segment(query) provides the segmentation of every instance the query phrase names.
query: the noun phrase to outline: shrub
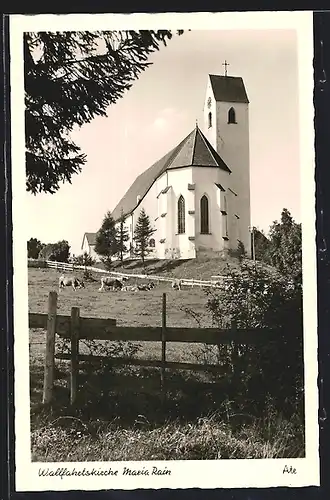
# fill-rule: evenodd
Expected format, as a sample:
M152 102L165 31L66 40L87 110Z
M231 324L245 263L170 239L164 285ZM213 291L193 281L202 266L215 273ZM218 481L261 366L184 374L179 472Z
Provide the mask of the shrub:
M268 393L275 397L279 405L288 402L296 404L301 402L303 382L302 335L302 290L300 286L275 272L270 272L262 268L249 265L242 265L240 270L230 269L228 273L229 278L219 290L215 289L207 291L207 309L211 315L213 324L219 328L229 328L236 327L240 329L256 328L265 329L265 343L257 346L246 344L240 345L218 346L217 361L228 368L228 372L233 374L235 381L234 386L236 394L247 395L258 404L263 404ZM277 342L267 342L267 332L272 329L283 329L285 336Z
M77 265L92 266L95 264L95 259L86 252L83 253L83 254L76 256L73 259L73 263Z
M40 242L37 238L30 238L30 239L27 243L28 258L38 259L39 254L42 249L44 245L44 244Z
M87 380L90 377L97 380L97 389L90 394L90 399L97 398L111 389L106 375L112 372L112 368L111 359L116 357L133 358L141 349L141 344L135 342L113 341L101 341L84 339L80 341L80 352L89 355L98 356L102 356L102 358L98 359L96 365L95 362L80 363L80 368L82 376ZM70 341L59 337L56 340L56 350L60 353L70 353Z
M247 253L245 249L245 247L242 241L238 240L238 244L236 249L229 249L228 252L229 256L233 257L238 259L241 264L247 255Z
M38 258L48 260L60 262L68 262L70 251L70 246L66 240L63 240L56 243L50 243L46 245L40 250Z

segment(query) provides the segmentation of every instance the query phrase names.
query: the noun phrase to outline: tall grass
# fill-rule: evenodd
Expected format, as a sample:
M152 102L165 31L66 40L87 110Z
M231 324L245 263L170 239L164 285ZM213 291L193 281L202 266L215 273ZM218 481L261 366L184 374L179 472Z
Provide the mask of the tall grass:
M182 423L178 421L170 421L159 427L154 427L140 414L131 428L123 428L114 420L110 422L91 422L87 425L78 420L74 421L61 419L35 430L32 434L32 460L37 461L107 461L174 460L251 459L261 458L304 457L303 434L303 425L293 418L289 421L282 419L279 415L275 416L271 411L264 420L256 419L249 423L237 426L232 421L225 422L220 414L216 412L207 416L199 418L193 423Z

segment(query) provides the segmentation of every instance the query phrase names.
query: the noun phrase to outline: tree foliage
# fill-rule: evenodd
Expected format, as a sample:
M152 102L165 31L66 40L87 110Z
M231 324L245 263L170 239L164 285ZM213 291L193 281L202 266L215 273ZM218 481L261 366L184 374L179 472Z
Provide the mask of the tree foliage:
M69 257L70 253L70 246L67 240L62 240L55 243L50 243L44 246L41 250L39 254L39 258L49 260L60 262L68 262Z
M240 263L243 262L243 261L247 254L245 247L242 241L240 240L238 241L237 250L237 255Z
M118 233L118 250L121 262L123 262L123 256L128 250L127 246L126 244L129 239L129 234L127 229L125 225L125 217L122 209L121 214L121 216L118 222L119 222Z
M101 256L101 261L103 262L107 269L111 267L112 257L118 254L118 236L114 220L109 210L104 217L101 227L97 233L96 237L95 252Z
M270 249L271 243L263 231L258 229L259 228L253 227L254 244L255 256L256 260L262 261L266 263L271 264L270 255Z
M76 256L73 259L73 263L77 265L89 266L93 266L95 263L95 259L91 256L85 251L83 254Z
M301 224L296 223L288 210L284 208L282 212L280 222L276 221L271 226L269 234L270 244L270 258L272 265L276 267L283 275L289 276L301 283L302 277L302 241Z
M252 404L263 405L269 395L281 408L283 404L294 405L301 405L303 401L303 364L302 331L303 318L302 311L302 288L278 272L272 272L260 266L243 264L239 270L228 269L228 278L220 289L214 289L207 292L207 309L211 315L214 326L225 329L234 327L240 329L256 328L264 331L265 341L257 345L245 344L240 345L234 344L218 346L218 362L227 367L228 373L234 373L235 377L234 389L237 396L246 394ZM278 342L268 342L268 332L281 328L284 335Z
M39 254L42 249L44 245L41 241L36 238L30 238L30 239L27 243L28 258L30 258L37 259L39 256Z
M150 220L143 207L136 223L134 232L135 250L135 254L140 257L144 266L145 258L152 250L149 245L149 242L151 237L155 231L151 226Z
M80 172L86 160L86 156L72 140L69 133L76 127L88 123L97 116L106 116L107 107L117 101L132 86L132 82L151 64L148 60L148 56L172 38L172 33L166 30L152 31L144 31L48 32L24 32L24 53L26 152L26 189L34 194L39 192L56 193L61 182L70 182L73 175Z

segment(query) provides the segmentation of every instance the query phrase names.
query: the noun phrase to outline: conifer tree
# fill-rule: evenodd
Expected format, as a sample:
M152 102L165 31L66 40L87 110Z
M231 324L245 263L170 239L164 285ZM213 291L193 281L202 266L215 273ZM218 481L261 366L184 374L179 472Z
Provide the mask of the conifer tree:
M129 234L127 229L125 225L125 217L122 209L120 218L118 222L119 222L118 233L118 250L120 257L121 262L123 263L123 254L127 252L128 250L126 244L126 243L129 239Z
M150 238L155 231L151 226L149 216L145 212L144 208L142 208L136 224L134 232L135 250L136 255L140 257L144 266L146 257L152 250L149 245Z
M149 31L145 30L135 31L127 31L25 32L23 36L24 58L26 154L26 189L34 194L39 192L54 193L59 189L61 182L70 182L73 175L79 173L86 162L86 156L69 135L76 126L80 127L98 116L107 116L107 107L121 98L143 71L152 63L148 61L148 56L172 38L172 32L167 30Z
M118 237L114 219L113 218L110 211L108 211L105 216L102 223L101 227L97 233L96 237L95 252L101 256L101 260L104 264L107 270L111 267L112 257L118 254Z

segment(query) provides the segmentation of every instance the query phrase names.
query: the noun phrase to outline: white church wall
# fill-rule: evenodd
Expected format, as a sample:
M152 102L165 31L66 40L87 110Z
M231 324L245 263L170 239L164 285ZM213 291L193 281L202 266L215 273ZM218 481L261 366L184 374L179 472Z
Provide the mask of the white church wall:
M250 235L249 231L250 221L250 171L249 148L249 112L247 103L228 103L218 102L216 114L217 116L216 124L217 138L217 151L232 171L231 177L231 186L234 192L238 193L237 202L237 215L240 217L239 222L241 239L248 253L250 252ZM236 123L228 124L228 113L231 106L235 109Z
M193 178L195 185L195 198L196 208L195 213L196 249L203 250L209 249L215 251L219 251L231 246L231 241L226 243L223 236L235 234L230 214L223 216L221 212L224 208L223 201L228 195L228 186L230 177L228 173L216 168L195 168L193 170ZM209 202L209 230L210 234L201 234L201 219L200 202L204 193L207 197ZM220 184L225 190L223 193L216 184Z
M238 229L239 219L236 218L235 215L237 213L239 206L238 207L239 202L238 197L229 189L227 192L226 201L227 199L227 210L228 232L228 248L236 250L238 245Z
M157 220L159 229L156 235L156 242L157 252L158 258L163 259L166 257L165 251L166 247L168 211L168 190L165 194L163 191L168 186L167 177L167 173L162 174L156 181L158 197L158 209Z
M176 169L168 170L168 184L173 187L169 191L168 202L167 224L166 253L166 258L177 258L184 259L195 258L195 243L193 239L195 235L194 226L194 220L188 213L188 211L194 210L194 192L188 190L188 184L192 184L192 167ZM181 194L185 200L185 234L178 234L178 228L177 211L178 201Z

